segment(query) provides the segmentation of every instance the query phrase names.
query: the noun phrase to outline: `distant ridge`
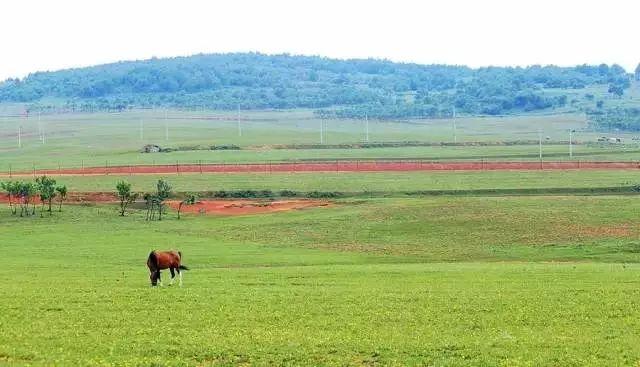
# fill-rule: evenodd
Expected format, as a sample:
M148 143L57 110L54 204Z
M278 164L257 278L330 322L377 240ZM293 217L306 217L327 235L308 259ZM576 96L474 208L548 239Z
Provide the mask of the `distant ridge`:
M341 60L312 56L268 55L257 53L232 53L228 54L201 54L192 56L119 62L96 66L30 74L24 79L8 79L0 84L0 102L25 102L35 109L51 108L57 105L75 109L124 109L132 107L168 106L177 107L203 107L219 109L274 109L307 108L317 109L319 114L335 114L341 117L360 117L366 114L375 118L452 116L454 107L458 113L477 114L499 114L562 108L568 103L566 95L556 91L562 89L575 91L592 86L614 85L624 92L633 76L617 65L582 65L574 67L541 66L519 67L489 67L474 69L465 66L423 65L372 59ZM556 89L555 93L545 93L549 89Z

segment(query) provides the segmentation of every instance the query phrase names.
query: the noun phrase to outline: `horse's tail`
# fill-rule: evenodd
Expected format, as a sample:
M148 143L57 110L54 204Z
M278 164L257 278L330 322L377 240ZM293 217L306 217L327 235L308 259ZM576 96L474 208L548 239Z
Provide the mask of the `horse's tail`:
M179 264L179 269L184 270L189 270L189 268L188 267L181 264L180 266ZM177 252L179 256L180 261L182 261L182 253L179 251L177 251Z
M148 257L147 264L150 268L151 268L152 265L154 269L158 269L158 261L155 253L155 249L154 251L151 251Z

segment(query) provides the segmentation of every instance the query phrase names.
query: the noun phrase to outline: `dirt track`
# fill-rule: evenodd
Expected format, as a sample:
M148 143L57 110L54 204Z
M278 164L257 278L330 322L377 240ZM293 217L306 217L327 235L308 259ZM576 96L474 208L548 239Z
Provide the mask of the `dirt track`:
M387 161L334 161L330 162L263 163L255 164L184 164L162 165L141 165L92 167L65 169L46 169L29 172L13 173L15 175L95 175L118 174L155 174L188 173L242 173L297 172L374 172L397 171L455 171L506 170L557 170L580 169L640 169L640 162L581 162L577 161L539 162L482 162L478 161L468 162Z

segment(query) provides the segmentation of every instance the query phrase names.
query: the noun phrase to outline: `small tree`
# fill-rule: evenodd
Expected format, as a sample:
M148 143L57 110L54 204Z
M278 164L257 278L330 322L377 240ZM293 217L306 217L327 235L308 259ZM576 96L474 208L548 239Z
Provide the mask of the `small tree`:
M62 204L65 199L66 199L67 195L67 187L64 185L60 185L55 188L57 195L59 199L59 212L61 212Z
M131 193L131 184L125 181L118 181L116 187L117 191L120 202L120 216L124 216L127 206L136 200L138 196L137 193Z
M171 188L170 184L166 181L160 178L157 183L157 191L155 197L155 203L157 207L159 215L158 216L158 220L162 220L162 216L164 209L164 202L171 194Z
M38 190L40 194L40 197L43 207L46 202L49 205L47 210L51 216L52 208L52 201L56 194L56 180L52 178L45 176L41 176L36 179L36 183Z
M0 188L6 192L8 197L9 202L9 206L12 213L14 216L16 213L17 205L14 205L13 200L15 198L17 198L19 191L19 182L9 181L0 183Z
M21 213L20 214L21 217L35 214L35 203L32 203L32 198L37 194L37 187L31 182L16 182L16 188L17 196L20 200ZM31 211L28 207L31 202L32 206Z
M194 193L188 193L185 198L179 203L178 210L178 219L180 219L181 210L183 205L192 205L196 203L197 201L197 195Z

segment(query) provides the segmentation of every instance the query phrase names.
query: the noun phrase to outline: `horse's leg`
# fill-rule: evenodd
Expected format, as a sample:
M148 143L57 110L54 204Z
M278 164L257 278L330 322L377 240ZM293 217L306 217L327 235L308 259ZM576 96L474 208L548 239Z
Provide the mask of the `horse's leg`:
M173 285L174 280L175 276L174 268L173 267L169 268L170 270L171 276L170 285Z
M177 270L179 277L179 286L182 287L182 272L179 267L175 269Z
M161 271L159 270L157 270L157 275L158 283L160 287L163 287L163 284L161 278Z

